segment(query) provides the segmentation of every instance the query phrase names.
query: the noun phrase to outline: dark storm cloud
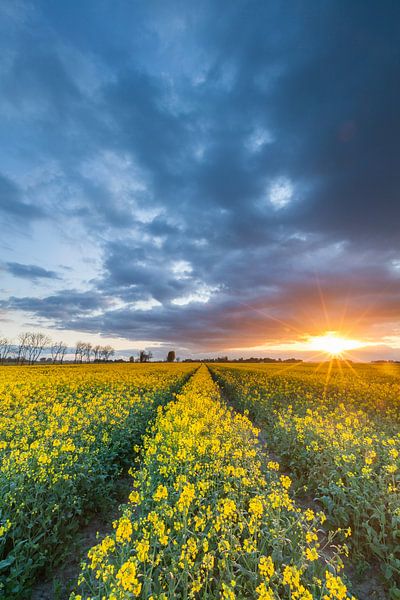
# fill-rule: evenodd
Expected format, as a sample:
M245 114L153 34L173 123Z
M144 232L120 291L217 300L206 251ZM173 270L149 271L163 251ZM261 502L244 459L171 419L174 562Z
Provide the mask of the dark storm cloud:
M56 294L47 297L43 299L34 297L25 297L19 298L15 297L11 297L6 301L1 301L0 306L3 308L8 308L25 311L36 315L40 317L60 322L67 321L77 314L81 314L94 313L96 310L103 309L107 306L107 302L97 294L93 292L81 292L73 290L62 290Z
M400 6L389 0L378 6L375 2L274 3L238 2L222 7L214 3L137 3L118 9L106 2L93 8L72 2L66 7L43 1L29 21L14 18L1 43L8 50L1 99L14 139L24 138L25 148L11 144L16 163L25 164L29 154L36 169L51 161L55 163L53 176L25 180L24 196L17 185L18 175L0 180L0 213L26 220L45 215L71 230L78 224L101 255L101 271L85 291L63 291L41 298L9 298L2 305L54 320L56 326L150 340L172 341L212 348L260 343L263 339L292 338L305 328L320 327L325 318L321 293L332 315L332 327L342 319L363 324L368 331L379 318L390 324L399 319L395 301L399 290L399 248L400 96ZM21 130L14 109L23 117ZM142 302L154 303L147 311Z
M11 218L28 222L43 216L43 211L38 207L24 201L20 190L16 184L8 178L0 174L0 217L2 213L4 219Z
M29 265L13 262L7 262L6 267L7 271L14 276L34 281L41 279L60 279L59 275L55 271L48 270L36 265Z
M339 330L355 335L372 335L376 324L388 326L389 335L398 321L398 300L400 293L400 278L387 273L376 274L375 268L360 270L356 276L349 272L341 275L341 280L330 276L315 278L310 274L309 278L293 278L286 281L276 273L274 285L260 287L243 294L232 288L206 303L194 302L182 307L167 301L151 310L138 310L129 305L129 299L137 301L139 294L127 284L119 297L128 302L123 308L114 308L113 301L117 295L113 287L109 295L92 292L82 293L66 291L40 300L36 298L12 298L1 307L24 310L40 317L51 318L58 327L132 339L145 339L178 344L191 350L216 351L222 348L238 348L282 340L294 341L307 334L318 334L322 328L329 330Z

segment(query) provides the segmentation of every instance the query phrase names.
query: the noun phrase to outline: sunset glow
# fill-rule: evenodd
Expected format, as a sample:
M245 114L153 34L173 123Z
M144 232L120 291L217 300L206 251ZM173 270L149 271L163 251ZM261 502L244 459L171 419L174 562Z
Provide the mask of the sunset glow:
M384 10L376 3L346 2L346 16L336 2L302 4L290 10L284 2L225 3L211 2L123 2L120 11L113 2L35 2L2 0L0 15L2 60L0 170L0 352L18 353L19 337L27 332L41 333L53 342L67 345L66 358L74 361L77 342L115 348L116 358L128 361L145 349L157 360L164 360L171 348L181 360L207 357L292 359L317 362L350 351L352 361L400 360L400 270L398 168L395 157L400 133L400 87L388 84L398 78L398 2L387 3ZM51 358L50 343L40 358ZM366 62L373 48L377 58Z
M339 335L335 332L327 332L321 336L311 336L309 339L309 348L312 350L320 351L328 354L332 356L339 356L348 351L362 347L367 344L358 340L345 338Z
M159 0L111 1L0 0L0 599L124 600L128 598L226 598L336 600L400 599L399 567L400 447L400 215L399 187L400 91L399 68L400 2L300 2Z

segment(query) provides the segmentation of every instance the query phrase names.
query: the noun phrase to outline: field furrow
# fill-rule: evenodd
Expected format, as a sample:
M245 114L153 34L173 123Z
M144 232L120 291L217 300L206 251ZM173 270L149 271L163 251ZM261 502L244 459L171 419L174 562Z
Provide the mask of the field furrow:
M114 524L114 531L91 549L71 600L124 600L132 597L165 599L180 598L257 598L265 600L280 599L342 599L350 597L340 575L343 560L333 553L329 559L322 553L319 543L324 515L296 507L289 493L291 482L288 477L280 474L276 463L264 464L258 441L258 432L246 417L235 413L221 401L219 390L205 366L201 366L172 403L161 409L151 432L145 439L141 467L134 475L132 491L121 516Z

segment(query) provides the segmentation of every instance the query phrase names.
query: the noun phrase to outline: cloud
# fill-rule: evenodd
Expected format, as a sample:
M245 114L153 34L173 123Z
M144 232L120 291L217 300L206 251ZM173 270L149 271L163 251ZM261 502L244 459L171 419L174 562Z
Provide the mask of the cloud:
M38 218L43 217L43 211L38 207L26 202L23 200L21 191L15 183L8 178L0 174L0 214L6 219L22 220L28 222Z
M26 311L33 318L49 318L58 328L74 329L204 348L251 346L269 339L292 339L327 325L321 298L322 294L334 329L341 324L372 335L381 322L389 330L400 318L397 311L400 204L398 200L398 141L400 134L398 59L400 8L394 3L382 10L373 2L339 4L329 1L321 7L296 4L234 3L222 9L214 3L136 3L116 12L108 1L95 9L40 2L27 20L15 17L0 40L4 58L4 84L0 93L0 111L6 124L1 146L9 148L2 158L4 175L0 180L0 224L34 222L42 218L54 224L75 248L84 239L99 255L98 276L87 282L83 270L80 290L54 289L40 298L18 297L13 293L3 299L3 308ZM46 269L25 265L23 252L2 259L25 268L25 278L57 279L28 269ZM6 241L9 227L3 226Z
M108 301L103 299L100 295L93 292L80 292L76 290L61 290L55 294L44 298L32 297L11 297L5 301L0 301L0 307L5 309L20 310L34 315L40 318L44 318L60 324L72 319L76 314L85 315L92 315L109 305Z
M205 302L198 302L195 297L185 304L179 305L173 300L162 303L150 299L147 303L133 300L138 295L133 292L130 301L125 285L118 297L126 299L115 305L116 292L109 289L108 294L94 290L83 293L64 291L42 299L28 297L22 298L10 298L1 308L27 311L39 318L50 318L57 327L79 331L98 332L111 337L119 337L131 340L153 340L188 348L192 351L217 351L226 348L244 348L264 344L275 344L282 340L293 341L304 339L304 335L316 335L325 330L336 330L373 340L378 322L381 332L393 332L393 323L398 322L398 297L400 293L400 279L392 276L389 271L371 279L374 268L353 272L341 273L341 281L328 275L311 281L300 276L296 282L286 272L285 277L276 272L269 282L269 287L258 284L258 288L232 289L218 291Z
M15 262L7 262L6 267L7 271L14 276L35 281L42 279L60 279L59 275L55 272L50 270L45 269L39 266L33 265L28 265Z
M293 186L290 180L286 178L278 178L277 180L273 181L270 187L269 194L269 199L272 204L274 208L279 209L283 208L289 204L292 199L293 195Z

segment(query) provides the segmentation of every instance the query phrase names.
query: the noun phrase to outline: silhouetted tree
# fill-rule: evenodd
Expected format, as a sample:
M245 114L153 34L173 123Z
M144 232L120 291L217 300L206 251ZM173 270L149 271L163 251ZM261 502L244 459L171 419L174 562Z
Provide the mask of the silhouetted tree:
M76 342L75 352L75 356L74 360L76 364L78 362L82 363L85 350L85 343L81 341Z
M35 363L39 358L44 349L48 346L51 342L50 338L46 335L42 333L31 332L29 335L28 358L31 364Z
M43 333L27 332L19 335L18 339L17 362L21 363L28 361L31 365L38 360L44 348L48 346L51 341L49 337Z
M3 363L9 356L11 352L12 346L11 340L5 337L1 337L3 338L0 338L0 362Z
M90 362L90 358L92 353L92 345L90 342L86 342L84 343L83 354L86 359L86 362Z
M141 363L145 362L149 362L153 356L151 351L147 351L143 350L139 352L139 360Z
M168 353L167 358L167 362L174 362L176 357L175 352L174 350L170 350Z
M101 355L102 355L105 362L107 362L115 353L115 352L114 348L109 345L102 347L101 351Z
M96 345L92 347L92 352L94 359L95 362L99 360L100 358L102 347L101 345Z
M50 350L53 364L57 362L61 362L59 363L62 364L67 349L67 345L63 342L62 341L58 342L55 342L51 345Z
M28 351L30 334L28 333L21 333L18 337L17 360L18 363L22 363L25 362L27 353Z

